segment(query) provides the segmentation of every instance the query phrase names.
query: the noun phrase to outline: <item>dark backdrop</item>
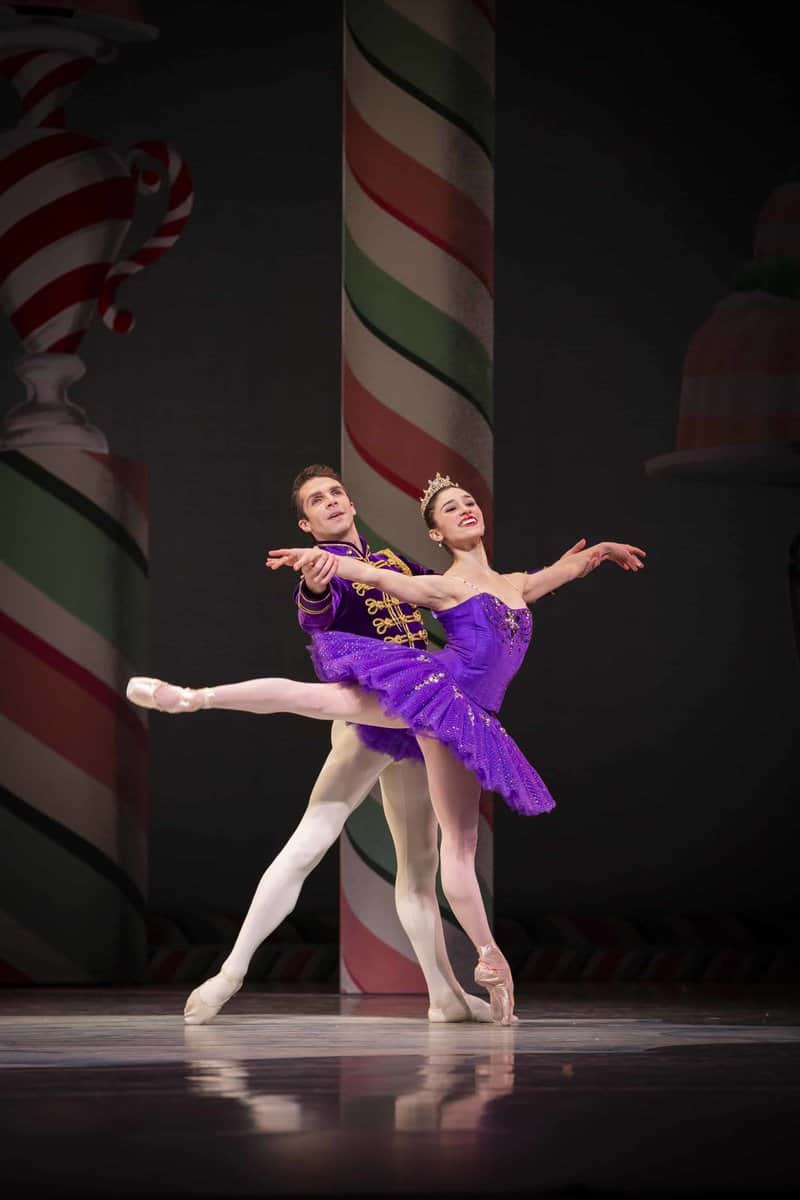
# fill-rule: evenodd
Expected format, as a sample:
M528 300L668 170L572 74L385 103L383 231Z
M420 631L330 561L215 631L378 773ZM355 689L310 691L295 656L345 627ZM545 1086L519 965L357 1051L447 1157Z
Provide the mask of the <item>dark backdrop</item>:
M656 482L644 477L643 460L673 448L682 361L688 339L749 257L756 214L772 187L789 176L797 155L797 99L782 6L765 2L740 21L727 5L667 3L640 10L582 2L535 5L498 5L496 403L497 567L510 569L546 563L579 536L630 540L648 549L648 570L634 578L610 567L538 604L529 663L508 694L506 721L559 800L554 816L526 822L497 805L496 867L497 910L522 915L540 910L721 911L786 908L795 899L799 672L794 657L785 575L786 550L799 521L796 492ZM148 8L163 34L155 46L123 48L116 64L98 68L70 106L71 125L123 147L144 136L168 136L188 159L196 185L196 212L178 248L120 294L137 312L138 328L127 340L93 327L83 346L89 374L75 393L121 454L146 461L151 469L152 657L135 669L197 685L269 673L312 677L290 599L291 578L269 576L261 566L266 547L295 538L286 495L295 468L311 460L338 461L341 16L338 4L173 1ZM327 727L293 718L218 715L152 720L151 902L156 909L242 909L263 867L289 835L326 751ZM307 885L298 912L335 910L337 863L331 853ZM4 325L3 356L10 362L16 346ZM161 210L143 204L142 230ZM3 390L10 403L17 387L8 370Z

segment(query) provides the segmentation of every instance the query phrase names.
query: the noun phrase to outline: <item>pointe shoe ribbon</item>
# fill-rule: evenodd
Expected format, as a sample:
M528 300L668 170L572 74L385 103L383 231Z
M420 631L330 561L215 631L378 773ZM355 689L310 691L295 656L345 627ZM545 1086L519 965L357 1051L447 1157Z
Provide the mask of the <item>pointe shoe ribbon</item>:
M168 713L192 712L202 708L211 708L213 703L214 693L212 688L193 689L169 684L162 680L148 677L132 677L128 682L126 689L126 696L130 701L138 706ZM160 687L171 688L176 694L177 700L170 705L159 703L156 693Z
M500 950L493 944L479 947L479 957L474 974L475 982L487 989L489 995L492 1017L496 1023L507 1025L514 1023L514 996L513 981L510 968ZM499 960L493 963L486 961L490 954L496 955Z

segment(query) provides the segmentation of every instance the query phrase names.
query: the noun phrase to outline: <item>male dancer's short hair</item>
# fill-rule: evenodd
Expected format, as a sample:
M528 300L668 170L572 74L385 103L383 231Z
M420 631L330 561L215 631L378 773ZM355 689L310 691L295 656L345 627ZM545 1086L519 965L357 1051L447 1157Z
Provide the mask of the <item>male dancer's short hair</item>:
M302 519L305 515L299 500L299 491L310 479L320 477L333 479L344 486L340 475L332 467L322 464L312 464L302 469L294 479L291 490L291 504L297 516Z

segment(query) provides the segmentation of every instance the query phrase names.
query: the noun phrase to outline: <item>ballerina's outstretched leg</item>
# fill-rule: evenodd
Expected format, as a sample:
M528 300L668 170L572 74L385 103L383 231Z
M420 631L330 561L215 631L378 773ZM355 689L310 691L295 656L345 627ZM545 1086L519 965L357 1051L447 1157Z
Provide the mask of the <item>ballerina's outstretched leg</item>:
M407 728L407 723L403 719L389 716L383 711L377 698L358 687L335 683L309 683L281 678L264 678L198 689L177 686L157 679L134 676L128 683L126 694L129 700L140 706L172 714L188 713L211 708L260 714L289 713L321 720L339 720L390 728Z

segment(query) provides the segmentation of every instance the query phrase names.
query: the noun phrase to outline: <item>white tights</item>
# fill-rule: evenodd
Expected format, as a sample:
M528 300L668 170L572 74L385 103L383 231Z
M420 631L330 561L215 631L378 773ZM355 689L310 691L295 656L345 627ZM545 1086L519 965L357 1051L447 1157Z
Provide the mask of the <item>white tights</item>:
M254 953L264 940L294 909L304 881L337 839L347 819L380 778L385 813L395 847L397 862L395 896L398 915L425 977L431 1007L451 1016L464 1015L464 1000L447 955L435 887L438 860L436 820L428 797L424 765L410 761L399 763L364 746L354 727L336 721L332 728L332 749L313 788L305 813L291 837L262 876L232 950L222 966L228 976L244 978Z
M442 887L452 911L476 948L492 943L492 936L475 873L475 854L478 832L480 786L475 776L437 740L419 737L418 741L425 760L432 806L442 832L441 853ZM402 719L386 716L376 696L357 687L333 683L305 683L286 679L266 678L213 687L212 707L262 713L282 711L319 719L342 719L370 725L400 728L407 727Z
M294 907L302 882L340 832L348 815L364 797L388 760L363 748L359 756L337 749L336 741L298 829L262 878L237 941L222 970L230 977L242 978L257 946ZM455 916L476 948L487 947L493 940L475 872L480 786L474 775L437 740L418 737L427 772L432 810L441 829L441 885ZM434 1007L445 986L452 1001L453 989L461 993L444 950L444 940L435 895L435 823L409 798L414 788L399 788L398 803L392 803L392 783L386 817L398 848L398 913L427 980ZM266 678L213 687L207 695L213 708L262 713L289 712L312 718L398 728L407 727L402 719L386 716L375 696L354 686ZM170 708L179 704L179 689L163 683L155 693L159 707ZM201 704L200 693L190 693Z

